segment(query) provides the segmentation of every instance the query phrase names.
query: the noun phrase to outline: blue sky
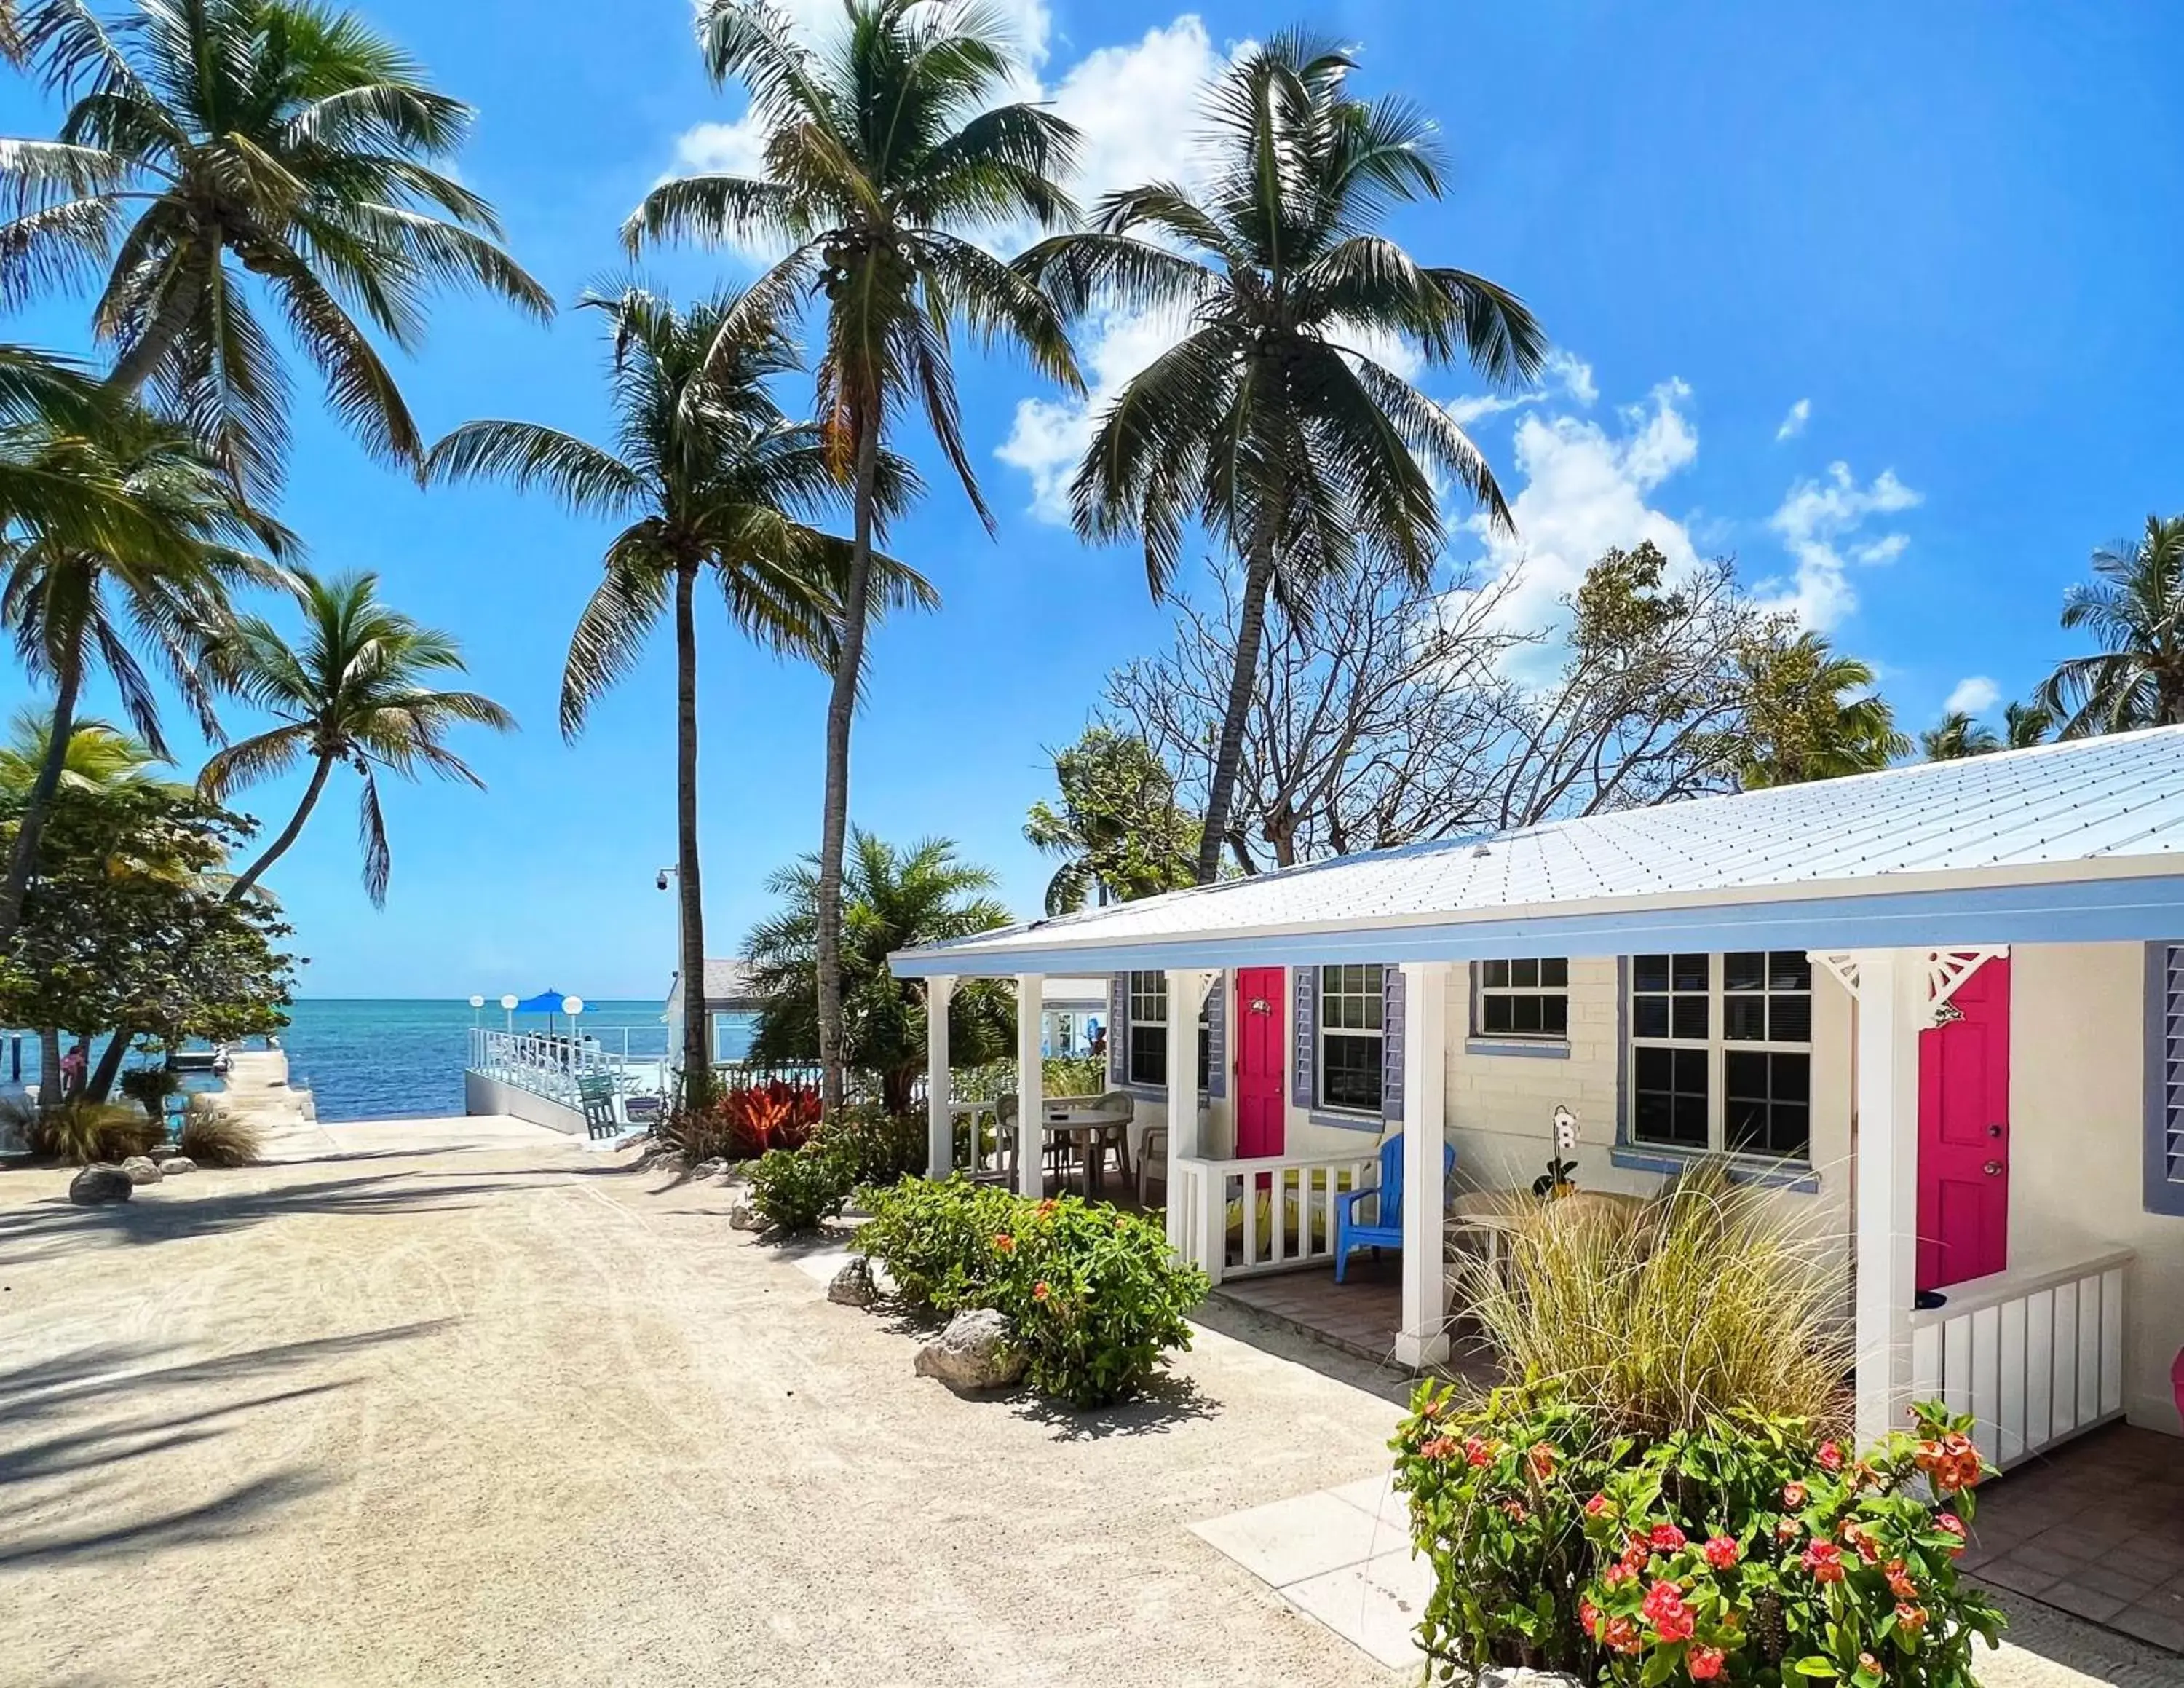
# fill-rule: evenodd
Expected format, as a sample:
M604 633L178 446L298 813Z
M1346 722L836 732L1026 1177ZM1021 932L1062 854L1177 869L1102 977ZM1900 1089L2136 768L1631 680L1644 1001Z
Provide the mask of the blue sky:
M2070 647L2055 612L2092 546L2184 506L2178 462L2184 348L2174 259L2184 194L2184 109L2172 92L2184 14L2164 5L1407 5L1384 0L1286 8L1005 0L1034 47L1040 89L1087 131L1090 187L1188 170L1187 87L1245 38L1300 20L1361 44L1363 88L1412 96L1439 118L1457 168L1448 200L1404 214L1396 232L1421 257L1485 271L1526 297L1562 351L1542 392L1496 409L1459 374L1419 377L1471 422L1517 506L1518 547L1460 538L1457 554L1495 569L1524 554L1528 595L1541 607L1598 549L1652 536L1674 554L1737 553L1745 572L1875 663L1906 726L1927 725L1952 696L2021 696ZM352 790L338 789L274 880L298 931L306 995L460 995L555 987L602 998L663 992L672 957L672 909L652 875L672 854L671 670L665 642L569 747L554 732L554 698L567 632L595 576L600 530L498 489L415 492L320 419L306 398L286 514L322 569L377 569L391 601L463 639L477 685L518 713L524 733L461 746L491 789L389 788L395 870L387 908L371 910L358 881ZM1001 528L989 540L915 434L935 492L899 535L899 549L944 589L946 608L880 634L855 748L855 818L893 840L942 833L999 871L1010 903L1033 910L1047 869L1020 837L1024 808L1051 783L1043 750L1075 737L1108 669L1165 637L1132 551L1089 551L1042 512L1084 422L1018 366L965 361L966 428ZM560 0L382 0L365 9L482 115L460 172L502 210L515 252L564 299L619 268L616 225L661 173L741 156L740 99L706 89L680 0L590 8ZM816 839L823 684L749 652L714 619L702 623L703 811L710 951L725 953L765 904L762 878ZM603 431L602 349L587 313L542 327L455 298L439 308L426 356L399 372L428 433L489 415ZM7 337L81 350L85 306L59 300L15 318ZM733 255L682 255L649 270L684 295L749 272ZM1125 321L1087 334L1087 370L1119 381L1148 335ZM0 131L46 132L51 109L17 82L0 92ZM294 791L273 786L245 805L279 824ZM25 695L13 671L0 677L0 707Z

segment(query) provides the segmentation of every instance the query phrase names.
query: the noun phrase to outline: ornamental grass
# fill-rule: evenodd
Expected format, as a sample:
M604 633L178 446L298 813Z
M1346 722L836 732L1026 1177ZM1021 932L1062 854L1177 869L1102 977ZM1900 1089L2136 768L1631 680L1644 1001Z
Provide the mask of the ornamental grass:
M1840 1429L1850 1406L1845 1385L1853 1345L1843 1311L1846 1277L1828 1241L1796 1231L1778 1193L1731 1182L1721 1165L1702 1163L1635 1208L1545 1202L1508 1235L1501 1263L1478 1262L1464 1271L1464 1299L1512 1380L1552 1379L1559 1400L1580 1409L1602 1432L1651 1438L1694 1428L1715 1414L1758 1408Z

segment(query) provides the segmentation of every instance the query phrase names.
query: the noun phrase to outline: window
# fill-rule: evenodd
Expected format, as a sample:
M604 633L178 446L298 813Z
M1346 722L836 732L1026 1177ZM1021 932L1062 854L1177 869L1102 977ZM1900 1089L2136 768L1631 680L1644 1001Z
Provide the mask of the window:
M1493 960L1479 963L1476 1034L1484 1037L1564 1039L1568 1034L1568 964L1565 958Z
M1654 954L1632 957L1630 965L1630 1136L1636 1143L1692 1151L1711 1150L1802 1160L1809 1159L1813 970L1802 952L1740 952L1724 954Z
M1133 1084L1158 1087L1166 1084L1167 1037L1166 975L1160 971L1133 971L1128 977L1128 1078Z
M1379 1114L1383 1106L1384 967L1375 964L1325 966L1320 970L1319 1057L1319 1104L1331 1109Z
M1128 975L1128 1082L1133 1085L1163 1088L1167 1082L1168 1006L1165 971L1132 971ZM1211 1017L1212 996L1210 992L1199 1014L1198 1087L1202 1093L1208 1089L1212 1055Z

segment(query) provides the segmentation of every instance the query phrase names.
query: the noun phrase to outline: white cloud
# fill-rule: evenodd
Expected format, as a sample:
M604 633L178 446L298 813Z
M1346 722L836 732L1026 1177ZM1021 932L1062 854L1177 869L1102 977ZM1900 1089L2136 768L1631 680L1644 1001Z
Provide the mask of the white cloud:
M1034 67L1042 64L1048 54L1052 20L1050 9L1045 0L985 0L986 8L1000 16L1012 43ZM824 42L841 27L845 13L841 0L772 0L777 8L786 14L808 40Z
M1943 706L1946 713L1960 713L1976 717L1992 708L2000 699L2000 689L1994 680L1986 676L1974 675L1961 680L1949 694Z
M1896 514L1919 504L1921 496L1887 470L1861 488L1847 464L1837 461L1821 478L1795 483L1769 522L1796 562L1792 580L1761 582L1760 595L1774 607L1794 612L1806 626L1824 631L1839 623L1856 606L1857 595L1848 573L1852 567L1877 566L1895 561L1908 544L1908 535L1893 531L1867 539L1859 536L1871 517Z
M1548 354L1544 364L1541 385L1515 393L1463 395L1446 402L1442 407L1461 428L1489 416L1543 403L1558 393L1587 409L1599 398L1592 366L1568 352L1557 348Z
M1079 131L1078 170L1072 189L1087 208L1103 193L1151 181L1194 181L1202 176L1201 90L1224 63L1199 16L1185 14L1167 25L1150 28L1136 43L1099 48L1073 65L1050 91L1033 97L1049 98L1056 113Z
M1469 525L1482 536L1489 579L1515 580L1499 606L1498 618L1506 626L1529 632L1556 627L1566 618L1560 601L1577 587L1585 570L1607 550L1652 541L1677 573L1696 566L1697 554L1685 523L1653 506L1650 495L1696 457L1699 439L1685 409L1691 389L1674 378L1655 387L1646 403L1621 410L1614 432L1585 417L1529 412L1518 422L1514 437L1512 511L1516 534L1499 533L1475 517Z
M1775 438L1778 442L1788 440L1802 433L1809 422L1811 412L1811 400L1808 398L1800 398L1791 407L1778 428Z

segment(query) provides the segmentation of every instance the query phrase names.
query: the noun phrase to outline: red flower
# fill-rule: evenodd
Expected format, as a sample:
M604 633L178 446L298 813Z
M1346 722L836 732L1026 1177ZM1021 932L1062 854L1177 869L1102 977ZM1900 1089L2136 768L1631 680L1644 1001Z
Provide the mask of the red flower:
M1639 1652L1641 1643L1641 1632L1635 1620L1626 1616L1615 1616L1608 1618L1605 1625L1602 1640L1611 1650L1626 1654Z
M1702 1644L1694 1644L1686 1654L1686 1665L1690 1674L1695 1680L1709 1680L1719 1677L1724 1669L1726 1656L1722 1649Z
M1542 1440L1534 1445L1527 1452L1527 1459L1533 1473L1543 1481L1553 1475L1557 1457L1557 1450L1551 1444Z
M1045 1281L1040 1281L1035 1284L1032 1293L1035 1300L1044 1303L1050 1298L1051 1293L1050 1286Z
M1865 1563L1871 1564L1879 1562L1880 1549L1870 1529L1853 1520L1843 1525L1841 1533L1843 1543L1854 1548Z
M1603 1494L1597 1493L1585 1503L1584 1511L1590 1517L1598 1517L1608 1511L1611 1504Z
M1684 1546L1687 1539L1680 1528L1670 1522L1653 1525L1650 1534L1650 1545L1655 1550L1666 1552L1671 1552Z
M1521 1502L1513 1498L1502 1502L1502 1508L1513 1523L1521 1524L1527 1521L1529 1514Z
M1794 1540L1801 1533L1802 1526L1798 1520L1786 1517L1779 1521L1774 1533L1778 1540L1786 1543Z
M1805 1551L1802 1561L1806 1569L1822 1585L1842 1582L1845 1573L1840 1548L1831 1542L1815 1540Z
M1949 1551L1952 1557L1960 1557L1965 1547L1966 1529L1961 1519L1953 1513L1942 1512L1936 1515L1934 1521L1936 1529L1957 1538L1956 1544Z
M1491 1463L1495 1455L1493 1445L1475 1435L1465 1439L1463 1448L1468 1464L1475 1468L1482 1468Z
M1869 1652L1862 1652L1859 1657L1859 1665L1861 1672L1869 1674L1876 1678L1885 1677L1885 1672L1879 1659Z
M1619 1560L1607 1565L1602 1573L1603 1585L1611 1589L1635 1578L1637 1573L1627 1564Z
M1666 1645L1689 1640L1696 1629L1696 1618L1687 1607L1680 1607L1675 1612L1664 1614L1655 1621L1654 1627L1659 1640Z
M1599 1611L1587 1597L1580 1597L1579 1613L1581 1625L1588 1635L1596 1641L1601 1638L1602 1618Z
M1008 1233L999 1233L994 1239L994 1246L997 1252L1006 1254L1012 1252L1015 1246L1015 1238Z
M1800 1482L1793 1481L1784 1485L1781 1499L1786 1508L1794 1511L1802 1508L1807 1503L1808 1494L1806 1485Z
M1443 1435L1429 1439L1421 1444L1418 1452L1422 1458L1436 1461L1446 1460L1457 1453L1459 1445L1453 1438Z
M1825 1471L1832 1474L1840 1473L1844 1464L1844 1456L1838 1444L1831 1439L1822 1442L1817 1454L1817 1463Z
M1685 1610L1682 1592L1675 1583L1659 1579L1651 1585L1641 1604L1641 1613L1649 1620L1658 1624L1662 1617L1680 1613Z
M1704 1557L1709 1566L1718 1570L1729 1568L1736 1563L1740 1556L1740 1545L1735 1539L1724 1534L1718 1534L1709 1538L1703 1545Z
M1929 1615L1924 1608L1908 1601L1899 1601L1895 1609L1895 1616L1898 1628L1914 1635L1921 1631L1929 1621Z
M1884 1573L1891 1591L1901 1601L1908 1601L1915 1600L1919 1591L1915 1582L1910 1578L1904 1560L1896 1559L1889 1562L1884 1568Z

